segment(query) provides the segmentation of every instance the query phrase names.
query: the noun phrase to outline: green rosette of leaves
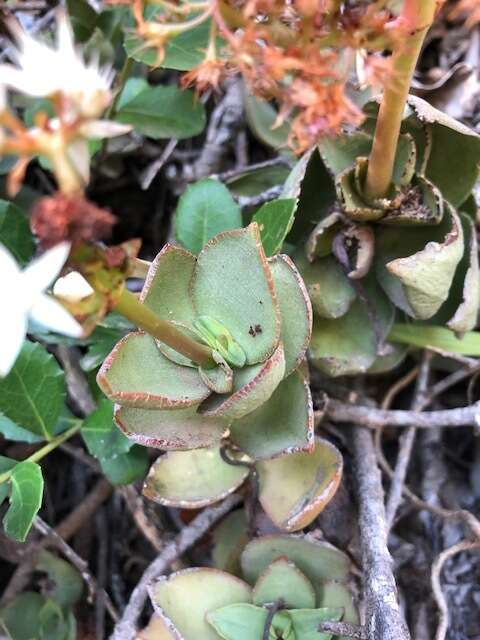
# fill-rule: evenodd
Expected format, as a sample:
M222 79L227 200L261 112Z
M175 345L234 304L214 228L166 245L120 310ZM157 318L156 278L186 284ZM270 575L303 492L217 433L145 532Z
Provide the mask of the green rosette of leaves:
M163 632L160 637L167 639L181 638L185 640L257 640L282 638L286 640L329 640L332 636L328 633L319 633L319 624L326 621L342 621L358 624L358 615L346 584L349 576L350 562L345 554L328 544L297 536L273 535L252 540L246 547L241 556L242 578L217 569L197 568L183 570L161 579L150 588L150 596Z
M187 334L211 348L216 364L212 369L200 367L144 332L132 332L117 344L102 366L97 379L104 393L117 404L115 415L116 423L126 436L138 443L169 451L152 466L144 492L159 503L186 508L199 508L221 499L241 485L254 467L259 480L259 499L270 518L280 527L290 531L300 529L313 520L334 494L341 478L342 464L340 453L329 442L314 438L312 401L308 385L297 368L303 363L311 334L312 310L305 286L292 261L285 255L265 256L257 223L244 228L225 231L212 238L196 256L177 246L167 245L153 261L140 300L160 318L170 321ZM227 448L236 459L229 461L222 453Z
M480 137L465 126L433 108L421 99L411 96L405 109L392 183L387 197L369 202L363 193L378 108L376 102L365 105L366 119L362 130L324 141L298 163L286 183L285 197L299 197L293 236L297 241L306 238L305 250L298 250L295 260L303 276L312 301L315 319L309 354L312 362L321 372L332 376L370 372L377 373L394 367L405 355L405 348L385 343L395 320L446 326L459 336L475 327L480 297L478 250L474 222L477 207L472 192L477 179L480 160Z

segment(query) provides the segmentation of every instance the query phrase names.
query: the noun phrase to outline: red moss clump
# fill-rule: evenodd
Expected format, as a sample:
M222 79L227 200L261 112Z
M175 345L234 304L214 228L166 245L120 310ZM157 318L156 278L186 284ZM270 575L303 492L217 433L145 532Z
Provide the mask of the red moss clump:
M63 241L69 241L74 245L78 243L98 240L109 235L116 218L108 211L97 206L80 195L68 195L57 193L52 196L42 198L36 202L33 208L31 219L31 228L38 238L40 247L44 251Z

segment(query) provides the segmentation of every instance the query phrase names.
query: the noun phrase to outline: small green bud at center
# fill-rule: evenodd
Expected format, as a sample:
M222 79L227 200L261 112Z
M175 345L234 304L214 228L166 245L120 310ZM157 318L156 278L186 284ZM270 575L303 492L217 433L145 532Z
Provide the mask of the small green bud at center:
M223 324L209 316L201 316L194 321L194 327L200 337L214 350L218 351L228 364L235 367L240 368L244 366L246 361L246 357L245 353L239 344L234 339L228 330Z

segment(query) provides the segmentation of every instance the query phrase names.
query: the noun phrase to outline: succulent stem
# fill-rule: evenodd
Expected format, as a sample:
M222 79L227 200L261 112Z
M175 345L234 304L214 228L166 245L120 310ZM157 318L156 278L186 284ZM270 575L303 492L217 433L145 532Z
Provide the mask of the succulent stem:
M199 343L183 333L170 322L160 318L151 310L139 301L136 296L124 288L119 300L115 306L115 310L129 320L138 327L172 348L179 353L185 356L200 366L209 368L215 365L212 355L212 350L208 347Z
M433 21L437 4L436 0L405 0L401 16L398 20L400 25L408 28L408 34L405 40L400 43L393 54L391 80L385 88L379 110L372 151L369 160L368 169L365 186L365 197L370 200L385 197L390 187L403 114L410 87L411 82L426 34Z

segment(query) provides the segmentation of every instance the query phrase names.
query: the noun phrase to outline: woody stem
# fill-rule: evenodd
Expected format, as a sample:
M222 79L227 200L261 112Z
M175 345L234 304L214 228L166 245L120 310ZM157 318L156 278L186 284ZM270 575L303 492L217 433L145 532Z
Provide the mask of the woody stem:
M436 0L405 0L399 23L408 26L408 37L399 44L393 54L391 80L385 88L379 110L373 145L369 160L365 188L365 197L370 200L384 197L388 192L391 183L396 152L404 110L414 72L426 34L433 21L437 4Z
M151 310L139 301L136 296L125 288L115 306L115 310L129 320L138 327L172 348L179 353L187 357L198 365L209 368L215 365L212 355L212 350L208 347L199 343L183 333L175 326L171 322L161 319Z

